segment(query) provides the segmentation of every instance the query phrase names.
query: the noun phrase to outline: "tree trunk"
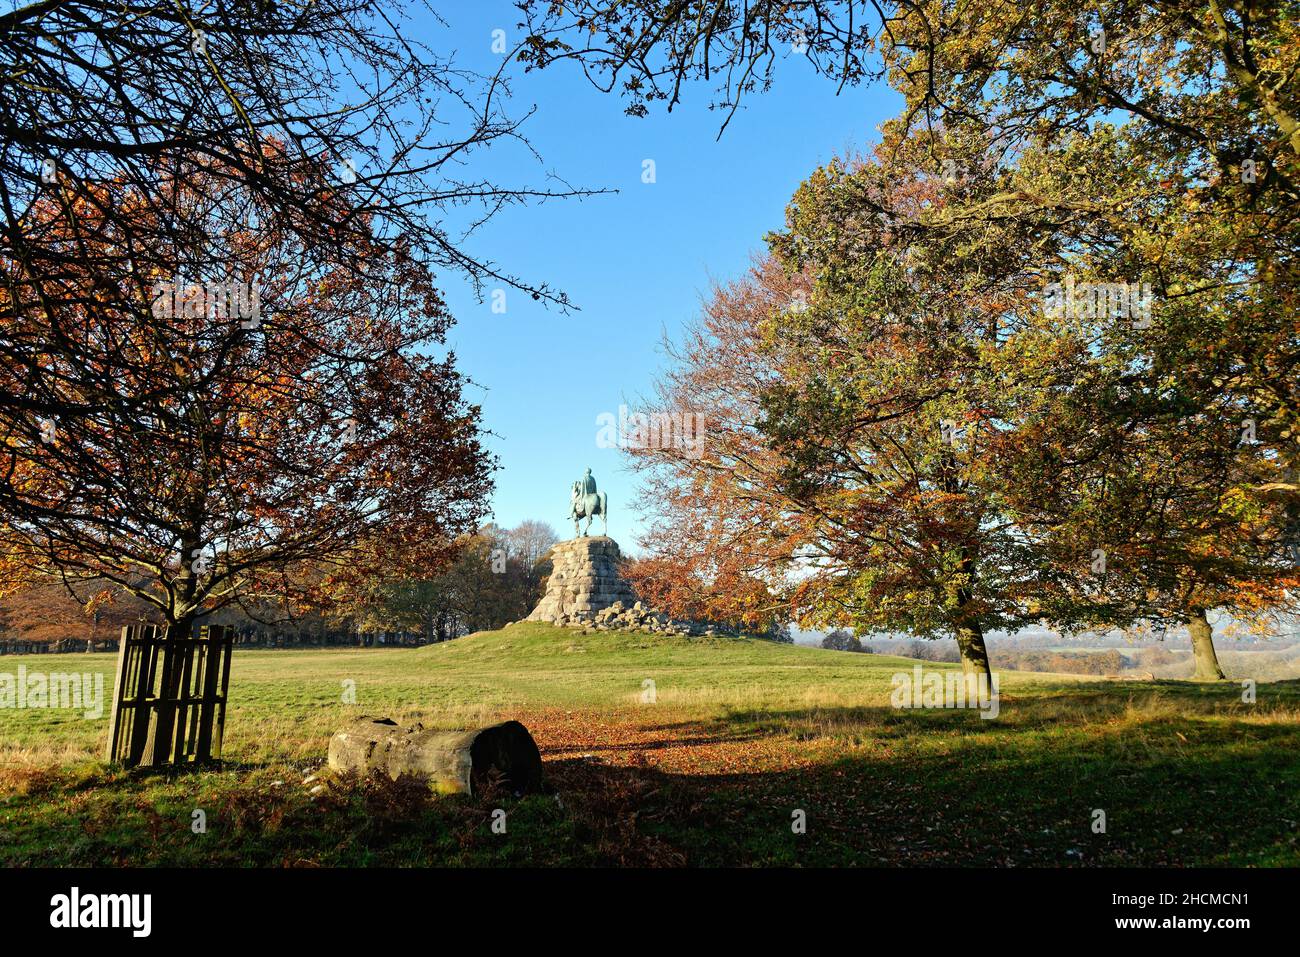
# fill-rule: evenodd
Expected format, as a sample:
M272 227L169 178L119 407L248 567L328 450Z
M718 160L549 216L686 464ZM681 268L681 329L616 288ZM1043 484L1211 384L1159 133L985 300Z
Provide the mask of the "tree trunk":
M983 675L986 679L991 679L991 669L982 631L978 626L965 626L957 629L956 638L961 658L963 674L969 676Z
M974 601L974 588L977 578L975 555L967 548L963 548L960 567L962 582L957 590L959 624L955 631L964 676L968 679L982 675L991 688L991 671L982 628L977 617L969 613ZM949 455L945 465L949 472L948 483L955 492L959 486L954 477L955 466Z
M1188 625L1195 662L1195 672L1192 680L1201 681L1227 680L1218 661L1212 638L1212 629L1209 623L1204 609L1197 608L1192 610Z
M540 790L543 767L537 744L524 726L515 720L468 731L425 730L420 724L404 728L387 718L361 717L346 725L332 736L327 754L330 769L341 772L355 772L363 776L378 770L395 780L407 774L427 781L440 793L478 793L497 783L516 795Z

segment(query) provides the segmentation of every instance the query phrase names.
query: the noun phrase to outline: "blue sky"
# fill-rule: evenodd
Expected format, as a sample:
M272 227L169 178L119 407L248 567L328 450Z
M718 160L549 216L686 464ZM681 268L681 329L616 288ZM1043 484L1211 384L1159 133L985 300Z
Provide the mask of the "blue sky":
M543 163L519 149L494 150L469 170L520 183L541 183L551 171L578 187L619 189L615 194L506 210L468 240L468 249L514 274L564 290L581 310L565 315L509 290L504 314L493 314L490 300L479 303L466 281L448 274L440 279L457 322L449 341L463 370L478 384L469 395L483 407L489 447L501 459L493 505L495 522L508 527L528 518L548 521L566 538L573 530L566 521L569 484L589 466L610 499L610 532L630 553L642 524L631 509L636 487L617 450L597 448L597 417L648 394L665 360L660 345L664 330L673 337L692 319L712 279L725 281L743 273L766 232L782 225L785 205L797 186L814 168L849 147L870 145L880 123L898 111L899 99L883 86L836 91L795 58L780 63L773 91L752 96L718 141L721 113L709 110L712 88L696 84L672 115L659 111L642 120L624 115L622 99L596 91L570 63L527 74L512 66L514 111L538 108L524 129ZM436 49L456 48L459 62L478 69L495 69L501 58L491 52L492 30L504 28L511 43L517 41L516 16L508 2L458 3L446 28L415 29ZM642 183L643 160L655 161L656 183Z

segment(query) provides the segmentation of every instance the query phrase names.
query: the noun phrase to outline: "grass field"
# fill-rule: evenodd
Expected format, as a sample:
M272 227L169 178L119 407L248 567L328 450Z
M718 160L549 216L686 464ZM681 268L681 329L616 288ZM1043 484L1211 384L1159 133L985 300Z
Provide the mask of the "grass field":
M896 710L889 703L891 676L917 664L909 659L832 652L744 639L679 639L615 633L579 634L532 623L425 648L238 652L234 658L224 766L199 773L127 773L98 763L108 723L56 710L0 710L0 863L7 865L794 865L1300 865L1300 683L1260 684L1256 704L1242 703L1239 684L1210 687L1177 682L1119 682L1017 672L1001 673L1001 714L989 721L970 711ZM330 732L359 713L452 728L516 717L532 731L542 750L550 793L517 800L499 795L444 798L412 783L338 778L321 771ZM0 659L0 670L103 671L110 689L114 655L69 655ZM497 807L507 811L506 834L494 834L489 824ZM1093 833L1095 809L1106 812L1106 833ZM196 808L206 813L206 833L191 829ZM797 810L806 813L806 834L790 825ZM646 678L654 682L655 703L642 703ZM354 682L356 704L343 703L345 682Z

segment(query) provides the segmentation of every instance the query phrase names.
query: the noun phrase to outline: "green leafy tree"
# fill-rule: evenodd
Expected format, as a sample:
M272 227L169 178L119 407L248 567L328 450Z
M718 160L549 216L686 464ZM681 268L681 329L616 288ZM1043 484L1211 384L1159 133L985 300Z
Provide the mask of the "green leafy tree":
M1060 477L1033 490L1013 505L1038 528L1051 528L1053 559L1065 565L1089 561L1095 568L1084 602L1074 595L1065 622L1080 609L1095 623L1187 626L1192 636L1199 679L1221 678L1207 613L1217 608L1259 621L1293 605L1298 578L1292 550L1295 501L1287 493L1294 470L1291 427L1278 399L1295 386L1288 373L1286 334L1271 310L1285 307L1286 283L1256 281L1259 271L1232 234L1246 219L1201 212L1195 176L1179 157L1161 156L1138 127L1103 124L1022 150L1007 196L994 210L967 205L935 215L927 226L940 233L967 232L996 214L1000 223L1017 220L1051 238L1045 267L1057 284L1083 291L1068 316L1097 358L1095 376L1071 387L1067 420L1086 418L1094 427L1071 438L1054 434L1020 457L1034 471ZM1129 289L1127 304L1108 297L1115 289ZM1245 349L1269 369L1250 366Z
M860 652L864 650L860 640L853 633L843 629L838 629L829 632L823 639L820 646L824 649L841 651Z
M968 673L989 673L984 634L1038 622L1049 604L1063 605L1076 590L1067 579L1079 571L1047 563L1040 534L1012 512L1010 482L1045 482L1017 456L1051 430L1059 443L1092 426L1062 403L1072 384L1087 382L1096 364L1086 341L1039 308L1042 250L1035 233L1015 222L932 237L923 230L926 215L949 201L942 168L920 139L899 136L897 126L870 160L833 163L810 176L789 205L787 229L768 238L774 260L751 276L748 296L729 291L711 310L733 312L692 342L685 368L668 381L662 403L670 408L696 408L716 429L698 460L678 450L638 451L651 467L665 468L680 492L666 500L693 503L704 530L689 543L716 561L786 562L785 594L795 617L805 626L851 626L859 633L905 631L926 637L955 637ZM960 143L972 172L962 191L997 193L1010 175L971 144ZM744 528L748 541L733 549L734 537L721 537L717 511Z

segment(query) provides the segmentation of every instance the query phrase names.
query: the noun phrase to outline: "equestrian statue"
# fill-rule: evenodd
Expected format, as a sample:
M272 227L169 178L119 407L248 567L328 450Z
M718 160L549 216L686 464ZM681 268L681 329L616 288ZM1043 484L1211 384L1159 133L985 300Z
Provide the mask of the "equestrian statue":
M593 517L599 515L601 519L604 532L607 536L607 493L597 491L596 483L589 467L583 477L572 484L571 495L571 511L569 516L574 522L576 535L584 537L588 534ZM586 518L586 527L580 531L579 524L582 518Z

